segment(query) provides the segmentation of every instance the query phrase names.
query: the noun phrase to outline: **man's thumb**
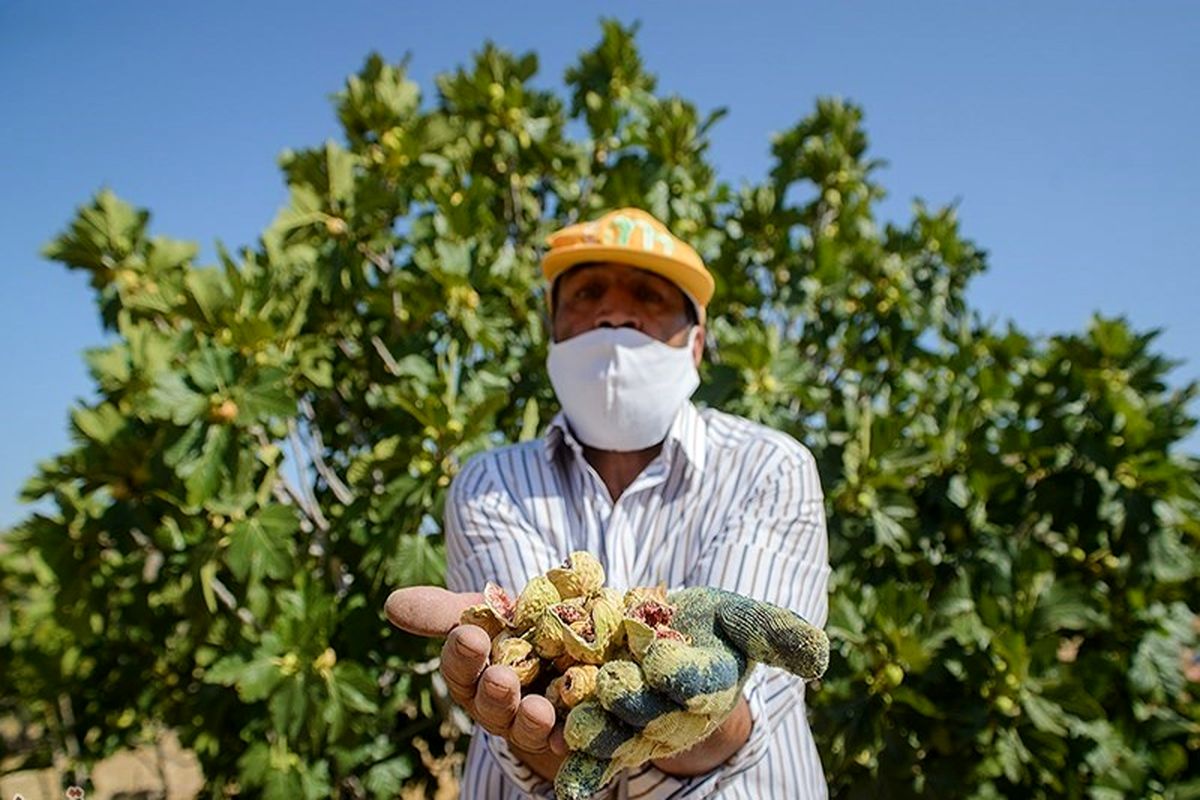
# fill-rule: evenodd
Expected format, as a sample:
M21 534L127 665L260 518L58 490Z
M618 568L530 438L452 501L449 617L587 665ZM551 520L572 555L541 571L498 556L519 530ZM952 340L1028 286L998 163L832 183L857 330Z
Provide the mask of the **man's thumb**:
M428 586L417 586L399 589L392 592L385 603L385 611L392 624L401 629L414 634L433 637L445 636L458 624L464 609L484 601L481 593L455 593L440 587Z

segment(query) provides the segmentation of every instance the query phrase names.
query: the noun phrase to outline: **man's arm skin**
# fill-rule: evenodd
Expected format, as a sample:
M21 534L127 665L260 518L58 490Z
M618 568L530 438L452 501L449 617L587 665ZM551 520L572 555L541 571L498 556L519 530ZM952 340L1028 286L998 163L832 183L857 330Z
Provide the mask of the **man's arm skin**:
M728 760L748 741L753 725L748 703L743 694L731 714L712 734L692 748L669 758L653 760L654 765L665 773L680 777L693 776L709 772Z

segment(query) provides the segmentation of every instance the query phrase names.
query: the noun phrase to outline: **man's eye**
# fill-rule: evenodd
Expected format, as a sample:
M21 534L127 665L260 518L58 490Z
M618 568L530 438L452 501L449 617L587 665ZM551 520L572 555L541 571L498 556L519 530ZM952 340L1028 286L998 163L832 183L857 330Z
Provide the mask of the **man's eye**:
M573 297L578 300L585 300L594 299L599 296L600 292L599 287L592 285L586 285L576 290Z
M652 288L642 288L638 293L639 299L644 302L651 303L660 303L663 299L661 294Z

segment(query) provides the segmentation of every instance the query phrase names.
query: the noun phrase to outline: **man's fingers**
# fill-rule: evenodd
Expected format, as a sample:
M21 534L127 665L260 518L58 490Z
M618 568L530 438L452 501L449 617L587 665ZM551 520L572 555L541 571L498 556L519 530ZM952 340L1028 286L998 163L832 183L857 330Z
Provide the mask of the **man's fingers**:
M500 665L494 665L485 669L478 682L474 700L474 717L484 729L493 734L507 737L515 717L520 700L520 686L518 677L511 667Z
M480 627L469 625L460 625L450 632L442 649L441 664L441 672L455 701L469 710L471 709L480 676L488 663L491 642L486 632Z
M483 602L482 595L478 593L455 593L439 587L427 586L402 588L392 592L385 603L385 611L392 624L408 632L425 636L445 636L459 623L462 613L467 607Z
M534 753L547 752L550 746L549 738L555 724L556 716L553 705L544 697L539 695L529 695L521 700L516 712L509 736L510 741L519 748Z
M717 617L722 629L738 647L756 661L785 669L807 680L819 678L827 668L829 659L829 640L824 631L812 625L791 610L735 594L727 594L717 609Z

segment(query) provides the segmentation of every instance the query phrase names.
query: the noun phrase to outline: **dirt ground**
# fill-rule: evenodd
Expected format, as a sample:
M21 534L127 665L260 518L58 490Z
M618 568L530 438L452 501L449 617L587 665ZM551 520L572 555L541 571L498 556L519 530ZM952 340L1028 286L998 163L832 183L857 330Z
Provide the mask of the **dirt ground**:
M174 734L168 733L160 739L157 746L147 746L117 754L97 764L91 775L93 788L84 795L85 800L193 800L203 788L203 776L194 755L181 747ZM79 800L76 793L69 795L61 773L54 769L29 770L0 775L0 800L13 800L18 796L28 800Z
M25 770L0 775L0 800L161 800L194 800L204 788L203 774L193 753L183 748L174 733L168 731L155 744L121 752L97 764L91 774L92 788L82 794L72 793L61 769ZM433 756L424 740L416 739L413 744L433 781L417 780L402 789L397 800L456 800L459 796L458 774L463 760L463 753L448 753L440 757Z

